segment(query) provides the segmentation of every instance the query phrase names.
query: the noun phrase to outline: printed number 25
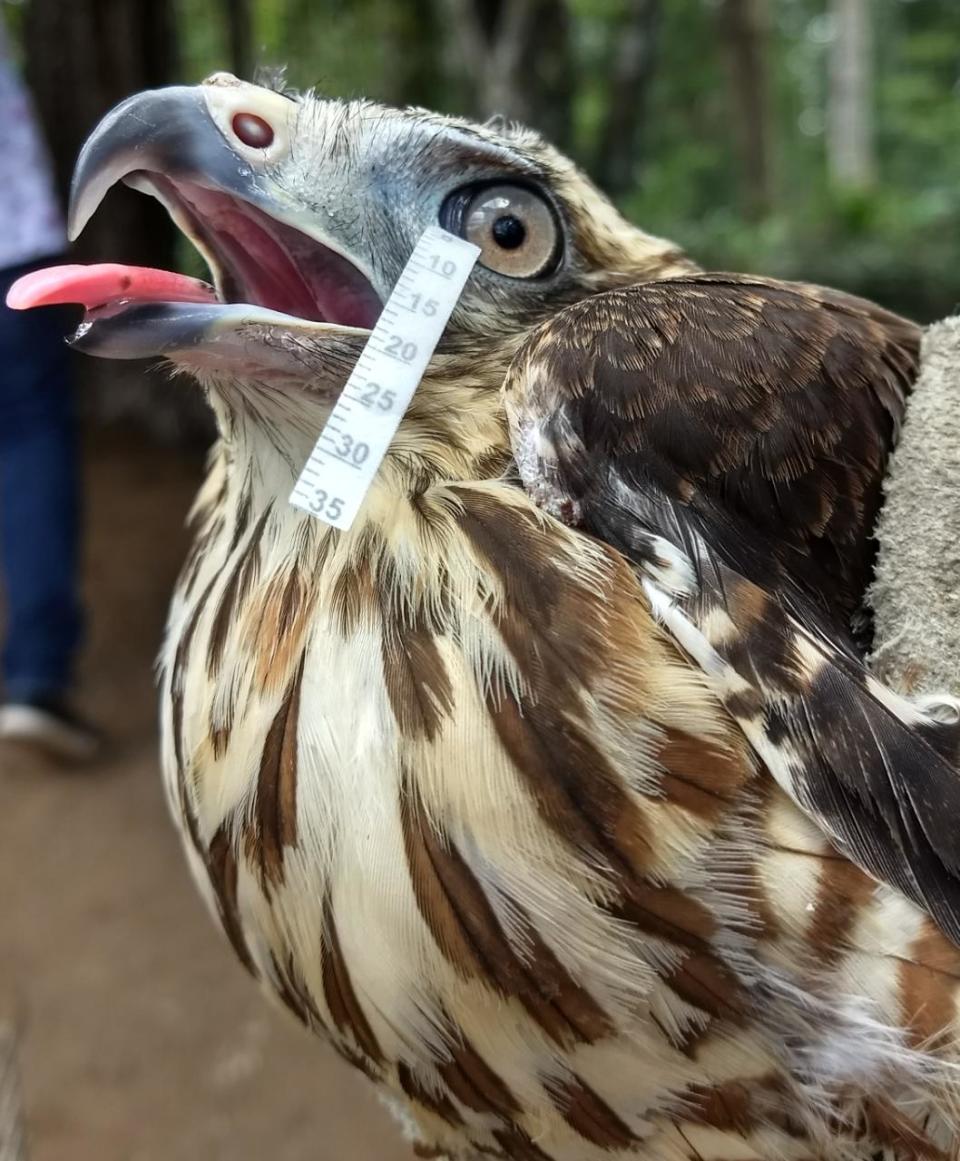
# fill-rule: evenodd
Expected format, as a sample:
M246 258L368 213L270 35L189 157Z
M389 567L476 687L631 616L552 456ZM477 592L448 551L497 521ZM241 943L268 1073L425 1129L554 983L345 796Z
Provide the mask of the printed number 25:
M312 512L319 516L334 520L338 519L342 513L344 502L340 497L328 497L328 493L322 489L314 489L314 493L309 505Z
M389 412L395 401L395 394L393 390L383 388L377 383L368 383L360 397L365 406L371 407L375 405L381 410Z

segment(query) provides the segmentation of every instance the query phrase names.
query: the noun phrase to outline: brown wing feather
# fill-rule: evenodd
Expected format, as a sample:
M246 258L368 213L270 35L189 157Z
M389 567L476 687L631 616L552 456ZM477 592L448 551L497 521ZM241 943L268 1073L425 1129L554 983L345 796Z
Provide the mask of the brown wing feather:
M508 380L507 401L543 419L541 432L562 462L565 489L576 501L598 486L597 460L613 464L626 479L654 486L706 517L720 508L745 545L766 542L773 550L772 567L783 566L824 605L849 617L860 604L874 555L870 535L880 501L880 482L917 366L919 328L861 299L808 285L716 274L662 280L600 295L568 309L534 333L517 356ZM760 560L737 562L760 584L774 577L755 574ZM510 385L523 381L522 404Z
M927 908L947 934L960 943L960 778L931 719L869 677L847 634L848 619L863 594L870 558L869 541L883 470L916 360L916 328L868 304L809 287L708 275L642 286L568 310L530 339L514 363L505 388L517 459L525 484L540 503L619 549L638 566L654 609L691 659L698 663L774 778L850 857Z

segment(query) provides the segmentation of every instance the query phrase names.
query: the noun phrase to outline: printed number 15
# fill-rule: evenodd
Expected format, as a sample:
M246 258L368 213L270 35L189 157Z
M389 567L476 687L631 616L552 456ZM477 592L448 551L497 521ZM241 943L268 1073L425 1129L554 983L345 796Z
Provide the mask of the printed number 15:
M421 293L416 293L411 296L411 310L415 312L419 312L428 317L434 317L437 313L438 305L435 299L429 298L424 300Z

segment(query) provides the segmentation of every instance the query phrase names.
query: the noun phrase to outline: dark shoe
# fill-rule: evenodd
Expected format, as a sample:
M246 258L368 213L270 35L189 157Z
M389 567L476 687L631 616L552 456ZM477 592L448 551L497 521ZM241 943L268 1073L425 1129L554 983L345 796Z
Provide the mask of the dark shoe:
M8 703L0 707L0 743L10 742L41 750L49 756L71 763L89 762L96 756L102 746L102 739L97 730L70 711L61 700L31 703Z

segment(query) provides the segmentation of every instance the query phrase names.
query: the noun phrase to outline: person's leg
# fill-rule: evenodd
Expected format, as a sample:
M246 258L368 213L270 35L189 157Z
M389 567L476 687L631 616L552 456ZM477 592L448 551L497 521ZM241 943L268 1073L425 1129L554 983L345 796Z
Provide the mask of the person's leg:
M0 557L6 600L6 639L0 664L6 702L52 704L63 698L72 678L72 667L81 631L82 614L78 595L78 532L79 500L75 424L67 355L63 339L66 327L62 311L15 312L0 304ZM13 277L18 271L0 274L0 303Z

